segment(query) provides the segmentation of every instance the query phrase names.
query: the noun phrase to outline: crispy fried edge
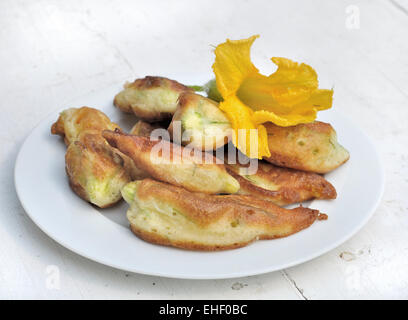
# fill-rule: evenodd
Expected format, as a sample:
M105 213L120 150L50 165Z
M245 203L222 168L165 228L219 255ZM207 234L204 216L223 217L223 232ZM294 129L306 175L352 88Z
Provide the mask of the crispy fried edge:
M302 198L299 191L295 188L292 188L284 186L279 189L275 191L266 189L256 185L250 181L241 176L237 173L228 165L226 165L227 171L238 181L243 192L242 194L247 194L262 198L266 200L269 200L280 206L283 206L310 200L313 199L335 199L337 196L337 192L333 185L322 177L315 173L302 171L299 170L300 173L308 175L316 175L316 177L310 177L313 179L318 179L319 177L327 183L320 194L321 195L317 197L311 194L308 198ZM298 170L287 168L278 168L281 170L296 171ZM310 190L306 190L307 192L312 193Z
M69 142L65 135L64 121L63 120L61 115L60 114L56 122L52 124L51 129L51 134L61 136L64 140L64 142L68 147L69 143Z

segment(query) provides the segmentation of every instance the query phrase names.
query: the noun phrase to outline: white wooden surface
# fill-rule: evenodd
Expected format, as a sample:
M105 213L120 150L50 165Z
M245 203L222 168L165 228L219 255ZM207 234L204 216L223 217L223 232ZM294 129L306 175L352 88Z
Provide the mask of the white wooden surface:
M376 1L236 1L99 1L27 1L1 0L0 5L0 241L0 298L81 298L147 299L152 298L189 299L194 298L281 299L408 298L408 0ZM20 205L14 189L13 170L17 152L23 140L34 126L51 111L65 106L63 101L147 74L158 75L195 72L209 75L213 57L211 45L218 44L228 38L235 39L261 33L253 48L253 60L263 72L273 71L269 56L282 56L309 63L318 71L322 87L335 87L335 107L351 117L375 141L382 156L386 175L386 189L381 204L370 222L353 238L331 252L312 261L283 271L246 278L210 281L194 281L170 279L131 274L95 263L70 252L50 239L33 224ZM57 266L60 271L59 287L46 285L51 266Z

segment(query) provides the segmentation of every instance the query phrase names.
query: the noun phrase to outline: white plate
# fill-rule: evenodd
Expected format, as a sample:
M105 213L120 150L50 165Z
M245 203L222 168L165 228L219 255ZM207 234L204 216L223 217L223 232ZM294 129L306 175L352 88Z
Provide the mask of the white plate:
M351 158L345 165L325 176L337 189L338 199L330 201L316 200L309 205L329 215L328 221L317 221L309 228L289 237L275 240L259 241L241 249L217 252L195 252L154 245L143 241L133 235L129 228L125 215L128 206L123 202L112 208L100 210L80 199L70 190L65 173L64 165L65 145L59 137L50 134L50 127L58 116L58 112L51 114L34 129L22 146L17 159L15 169L15 183L18 195L24 208L33 221L49 236L67 248L85 257L113 267L133 272L177 278L202 279L231 278L265 273L289 267L310 260L331 250L351 237L368 221L380 201L384 183L383 173L378 156L373 145L360 129L335 110L320 112L319 120L330 122L336 130L340 141L350 152ZM85 105L100 109L125 129L130 129L136 119L119 111L112 106L112 98L120 89L120 85L116 87L89 95L62 107L79 107Z

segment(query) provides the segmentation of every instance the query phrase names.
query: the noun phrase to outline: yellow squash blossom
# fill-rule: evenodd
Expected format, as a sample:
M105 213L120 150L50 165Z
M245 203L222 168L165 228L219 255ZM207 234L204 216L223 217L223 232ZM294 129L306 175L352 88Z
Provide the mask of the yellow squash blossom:
M272 61L278 66L277 70L269 76L263 76L250 60L250 49L254 41L259 36L253 36L247 39L239 40L229 40L217 46L215 50L216 59L213 65L217 88L223 99L219 106L226 114L230 120L235 133L233 140L234 145L241 151L251 158L261 158L265 156L270 156L267 139L267 133L265 127L261 124L269 121L281 126L290 126L314 121L318 111L330 108L332 104L333 90L318 89L317 75L313 68L305 64L299 64L289 59L273 57ZM254 135L249 134L251 129L258 129L254 142ZM255 142L258 148L253 148Z

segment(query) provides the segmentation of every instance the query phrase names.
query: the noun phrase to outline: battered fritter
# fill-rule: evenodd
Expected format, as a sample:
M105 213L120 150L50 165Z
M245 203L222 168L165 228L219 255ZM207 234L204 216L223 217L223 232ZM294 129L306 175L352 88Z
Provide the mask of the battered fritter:
M131 229L137 236L149 242L192 250L204 250L209 251L230 249L242 247L258 239L273 239L288 236L308 227L317 219L326 219L326 215L319 214L319 211L302 207L289 210L276 206L272 202L244 195L210 195L202 193L193 193L183 188L148 179L127 184L122 191L123 197L130 205L127 215Z
M101 132L104 130L114 130L117 128L121 128L115 123L111 122L109 118L102 112L96 109L84 106L80 108L70 108L61 112L59 118L51 127L51 133L62 136L67 146L72 142L77 140L80 134L86 131L94 131Z
M151 133L156 129L164 128L158 123L149 123L142 120L139 120L132 128L129 133L133 135L143 136L148 137L150 137Z
M118 129L114 132L105 130L103 136L111 146L117 149L132 159L137 167L146 172L153 178L178 186L181 186L191 191L201 192L213 194L222 193L233 193L237 192L239 188L239 184L226 170L223 164L217 164L213 155L177 145L164 140L153 141L146 137L125 134Z
M119 128L119 126L111 121L104 113L96 109L85 107L79 108L71 108L63 111L56 122L52 125L51 133L59 135L63 137L65 142L68 147L65 158L66 171L69 179L70 186L77 195L99 207L103 208L113 205L121 199L121 195L120 190L124 185L133 179L139 179L147 177L144 172L136 168L132 160L118 151L110 147L101 134L102 130Z
M176 110L178 97L183 92L193 90L176 81L163 77L147 76L142 79L137 79L132 83L126 83L123 90L114 97L114 105L124 112L129 113L133 113L139 118L149 122L171 119Z
M314 121L316 122L287 127L281 127L268 122L264 124L267 130L268 136L268 143L271 156L263 159L269 162L276 165L295 169L319 173L326 173L331 171L338 167L349 159L349 154L347 150L338 143L336 132L330 124L322 122Z
M123 159L108 145L99 132L95 131L94 133L88 131L80 135L79 139L73 142L68 146L65 158L66 166L66 170L72 190L83 199L101 208L108 207L121 200L121 196L120 189L132 179L123 166Z

